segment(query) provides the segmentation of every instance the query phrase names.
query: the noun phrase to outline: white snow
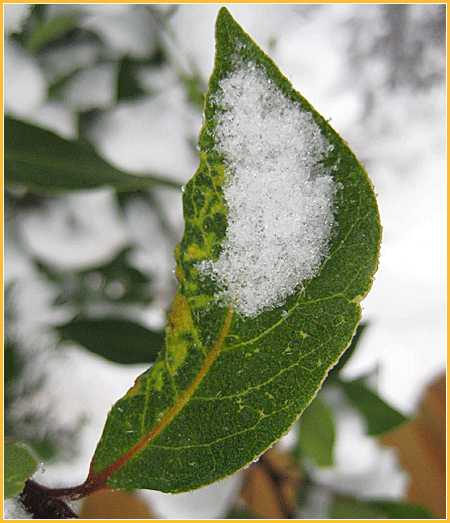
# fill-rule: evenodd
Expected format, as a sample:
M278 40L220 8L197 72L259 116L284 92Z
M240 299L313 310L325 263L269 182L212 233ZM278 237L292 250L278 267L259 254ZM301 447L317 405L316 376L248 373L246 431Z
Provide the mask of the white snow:
M39 66L37 59L33 56L24 52L17 44L10 40L5 40L4 49L4 75L7 80L4 87L4 105L5 113L20 118L25 118L43 104L46 94L46 87L44 75Z
M219 295L229 303L235 303L236 310L245 316L255 317L263 310L280 304L304 281L316 275L325 257L334 222L333 201L338 187L329 172L320 162L332 148L309 113L301 110L299 104L289 100L261 68L251 62L240 66L219 83L220 89L211 97L219 109L216 113L218 121L214 131L217 151L224 157L229 177L224 187L225 200L228 207L228 228L222 251L217 261L207 260L200 264L200 275L210 275L222 289Z
M15 32L19 32L23 23L29 14L32 4L14 4L10 3L8 4L4 4L3 9L3 26L4 34Z
M80 191L70 192L61 197L60 201L54 200L44 209L38 212L27 214L19 225L21 234L25 240L30 251L40 259L56 267L73 268L86 268L107 262L129 242L128 232L122 221L113 190L109 188L100 188L88 192ZM100 220L96 218L100 216L104 217Z
M18 501L17 497L13 497L5 500L4 503L4 511L3 515L4 519L32 519L32 514L26 511L25 507Z
M195 127L191 127L192 115L185 102L185 94L181 85L174 85L174 76L167 75L164 90L154 96L130 102L124 102L103 114L92 127L90 136L100 154L117 167L136 174L143 173L152 173L184 183L189 179L198 167L198 156L189 144L187 137L192 131L192 138L197 137L200 127L200 120L197 113L197 121Z

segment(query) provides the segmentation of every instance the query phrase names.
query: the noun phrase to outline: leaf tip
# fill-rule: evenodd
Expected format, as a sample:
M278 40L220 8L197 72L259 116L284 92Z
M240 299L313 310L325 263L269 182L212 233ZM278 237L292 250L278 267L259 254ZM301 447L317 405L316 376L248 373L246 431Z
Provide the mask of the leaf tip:
M226 7L222 6L219 11L218 13L217 22L221 21L230 20L232 19L232 17L229 11Z

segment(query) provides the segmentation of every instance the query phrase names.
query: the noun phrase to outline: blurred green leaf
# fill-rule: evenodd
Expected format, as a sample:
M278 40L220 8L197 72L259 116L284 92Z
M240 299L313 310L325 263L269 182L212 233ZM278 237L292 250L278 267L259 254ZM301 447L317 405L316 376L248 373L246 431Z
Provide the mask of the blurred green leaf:
M256 515L251 511L246 508L241 508L233 507L228 511L224 517L224 519L260 519L260 517Z
M94 301L103 301L125 304L133 303L147 305L152 301L154 297L150 287L151 280L149 276L129 264L128 259L128 255L132 251L132 247L126 247L109 263L104 265L98 266L88 270L79 271L75 274L79 279L80 293L79 298L85 302ZM93 284L98 286L96 296L93 296Z
M38 465L38 461L26 447L8 440L4 440L4 500L22 492L26 481L36 472Z
M47 91L47 95L49 99L55 100L59 100L63 99L64 93L67 87L80 72L83 68L76 67L67 74L59 78L52 83L48 85Z
M78 271L59 270L38 259L33 260L35 267L51 281L59 286L60 292L54 301L54 305L68 304L77 306L80 310L90 305L102 303L125 305L131 304L140 305L147 305L152 302L154 295L150 287L151 278L147 275L129 264L128 257L133 248L127 246L109 263L93 267L89 269Z
M425 509L416 505L405 502L387 501L364 501L351 498L334 498L329 513L329 519L431 519L432 517L429 512Z
M390 519L433 519L433 517L428 510L416 504L405 502L399 502L388 500L384 501L372 501L367 503L372 507L384 512Z
M326 379L326 383L329 383L336 378L342 369L346 364L349 360L353 354L359 343L362 335L368 325L367 323L360 323L357 328L350 344L341 357L338 362L330 371Z
M117 83L117 100L125 100L134 99L146 94L145 90L140 86L137 75L137 70L138 64L127 56L122 58L119 64L118 78Z
M101 271L107 279L112 280L125 276L131 280L132 284L141 285L147 285L151 280L144 274L130 265L127 259L134 248L127 246L119 252L117 256L109 263L102 266L98 266L96 270ZM85 274L89 271L82 271Z
M4 356L3 363L5 399L5 403L7 403L8 395L8 386L14 382L19 377L23 370L24 366L24 360L19 351L17 345L17 343L5 335L4 344Z
M17 387L17 383L21 376L25 366L25 361L19 350L17 341L12 339L7 333L4 336L4 355L3 359L4 393L3 399L4 411L4 423L3 428L5 436L14 439L23 439L16 433L17 423L10 419L10 409L18 395L20 390L23 395L23 387ZM5 318L5 324L9 323Z
M383 434L394 429L410 419L392 407L364 384L364 379L358 379L353 381L336 380L336 383L339 385L355 408L357 408L366 420L367 424L368 435L375 436Z
M104 160L89 146L85 143L67 140L51 132L38 127L10 117L4 117L4 168L5 182L16 185L23 185L37 191L52 191L89 189L109 185L121 190L144 188L157 185L175 188L180 188L180 184L171 180L150 176L140 176L127 173L117 169Z
M301 476L302 474L301 482L298 489L296 498L297 506L299 510L303 509L310 499L311 489L314 485L314 482L305 470L301 470Z
M329 511L329 519L386 519L386 514L376 508L372 507L366 502L348 498L334 498Z
M54 283L61 283L63 271L59 271L53 267L45 263L38 259L34 259L33 261L35 268L43 274L50 281Z
M32 7L30 8L31 14L41 26L42 25L46 22L45 21L49 8L49 5L43 4L32 4Z
M185 73L180 73L180 78L185 88L187 95L189 101L195 106L202 111L204 104L204 99L207 87L200 73L194 64L191 64L193 71L191 74Z
M45 22L29 35L25 43L25 47L28 51L37 52L47 45L62 37L77 27L82 19L82 15L79 13L70 13L68 14L63 14L54 17Z
M334 424L332 414L329 408L322 400L320 396L316 396L303 413L299 421L299 431L298 444L301 456L307 456L311 458L318 467L329 467L333 465L333 450L335 438Z
M66 324L54 327L59 332L62 341L75 341L90 351L116 363L125 364L151 363L155 361L159 351L163 345L165 336L164 331L153 331L141 325L129 320L111 318L97 319L79 318L71 321Z

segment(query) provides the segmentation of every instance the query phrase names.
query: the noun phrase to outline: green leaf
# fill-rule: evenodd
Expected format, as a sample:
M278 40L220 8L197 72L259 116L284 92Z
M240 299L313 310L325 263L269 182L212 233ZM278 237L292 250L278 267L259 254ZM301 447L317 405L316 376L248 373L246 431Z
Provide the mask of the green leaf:
M62 101L64 96L65 90L71 82L83 69L80 67L76 67L65 75L57 78L54 82L49 84L47 88L47 95L49 99L54 100Z
M372 501L368 503L370 507L377 509L385 513L388 518L393 519L433 519L433 517L428 510L416 504L405 502L399 502L388 500L383 501Z
M154 331L129 320L114 318L91 319L85 318L77 318L65 324L54 328L59 332L62 341L75 341L89 350L111 361L122 364L153 363L164 343L164 332Z
M192 72L189 73L183 72L180 73L180 78L183 84L187 94L188 100L195 106L203 110L204 102L204 96L206 89L203 79L200 72L199 72L194 64L191 65Z
M387 500L385 501L363 501L352 498L334 498L330 510L330 519L431 519L432 517L427 510L419 506L405 502L399 502Z
M205 101L205 123L199 139L201 161L197 173L186 186L183 196L185 233L176 251L176 273L180 286L169 315L165 347L152 368L140 376L128 393L113 406L96 450L89 476L81 492L102 484L115 488L143 488L171 492L188 491L221 479L246 466L286 433L314 397L330 369L350 343L361 315L360 301L369 291L377 264L381 230L374 191L366 173L346 144L329 125L292 86L275 65L237 24L226 9L221 8L216 25L217 46L215 64ZM281 191L289 200L276 207L271 202L270 213L275 214L267 233L278 226L278 214L290 206L289 198L303 195L318 178L325 183L332 180L336 189L333 212L335 223L326 252L313 276L294 278L290 270L279 270L284 258L278 254L274 263L264 267L265 278L258 277L262 261L259 252L250 251L256 261L245 263L241 271L253 271L251 279L238 279L229 284L215 279L213 271L230 238L230 224L236 221L266 230L258 217L239 211L233 213L225 194L234 169L222 147L226 140L218 127L230 114L219 99L228 90L221 87L248 73L253 78L263 78L268 92L256 92L254 104L268 103L267 110L283 116L278 131L289 133L307 121L305 141L301 129L293 138L301 141L302 155L293 154L303 167L311 161L309 177L301 188L282 185L284 173L275 172L270 187L256 168L249 176L265 187L266 193ZM276 129L263 136L259 130L237 126L235 147L254 146L245 133L254 132L256 140L273 140L283 147ZM276 157L281 163L293 161L290 155L279 158L275 149L253 151L252 160ZM313 244L328 224L323 220L309 232ZM231 120L260 114L250 103L245 114L232 113ZM316 148L327 141L332 145L319 161ZM256 190L237 190L251 202L260 193ZM306 251L284 252L295 261L310 254ZM312 197L305 204L313 215L319 207ZM272 295L272 276L279 291L290 285L285 293ZM258 293L247 292L250 284L258 284ZM241 233L238 238L250 243L253 238ZM240 252L246 261L249 254L245 245ZM280 236L290 233L290 220L288 228L278 231ZM326 179L320 177L325 170L328 174ZM243 89L242 96L252 95Z
M327 379L327 384L337 378L342 369L350 359L357 347L360 342L361 337L368 325L367 323L360 323L357 328L353 338L349 346L339 360L335 367L332 368L328 374Z
M70 14L64 14L52 18L46 22L32 33L27 40L25 46L28 51L35 52L39 51L45 46L64 36L72 30L76 28L82 19L81 15L77 13L72 13Z
M22 492L26 481L37 471L38 463L36 459L28 449L21 445L5 439L4 444L4 500Z
M181 186L175 182L152 176L140 176L126 173L115 168L104 160L90 147L85 143L67 140L49 131L10 117L4 117L4 172L6 184L23 185L38 192L43 191L52 191L91 189L108 185L123 190L143 188L158 185L177 188Z
M316 396L314 399L303 413L300 419L298 446L299 444L300 455L305 455L311 458L318 467L329 467L333 465L333 449L335 438L334 424L332 414L330 410L320 397Z
M329 519L385 519L387 515L375 507L371 507L367 502L349 498L334 498L329 511Z
M145 94L145 92L139 84L138 75L138 63L127 56L124 56L120 62L119 67L117 85L117 100L126 100L138 98Z
M238 507L232 507L226 514L223 519L260 519L260 517L256 515L245 507L244 508Z
M12 384L14 384L23 371L25 363L23 357L17 347L17 342L9 337L5 336L4 341L3 375L4 377L5 403L7 403L6 399L9 397L8 390Z
M408 418L388 404L364 384L363 379L359 379L352 381L337 380L337 384L341 387L350 401L360 412L366 420L368 435L375 436L383 434L394 429L408 420Z

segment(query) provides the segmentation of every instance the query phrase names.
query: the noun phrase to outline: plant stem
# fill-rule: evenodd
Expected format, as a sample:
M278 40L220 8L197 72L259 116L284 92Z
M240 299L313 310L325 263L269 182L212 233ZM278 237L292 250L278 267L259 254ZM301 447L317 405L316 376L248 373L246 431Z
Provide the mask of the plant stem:
M192 382L183 395L169 412L160 420L158 424L125 453L107 467L99 472L94 472L94 458L92 459L87 479L83 484L75 487L56 489L41 486L34 482L31 482L43 493L53 499L71 501L81 499L98 491L113 488L105 485L110 477L127 463L132 457L146 447L151 440L169 424L172 420L180 411L190 398L215 360L222 347L225 338L228 332L234 312L234 307L230 307L222 330L220 334L215 347L206 357L203 366L196 377Z
M31 515L32 513L33 519L67 519L78 518L77 514L68 506L66 502L58 497L53 495L50 490L29 479L25 484L25 488L19 496L19 501Z

